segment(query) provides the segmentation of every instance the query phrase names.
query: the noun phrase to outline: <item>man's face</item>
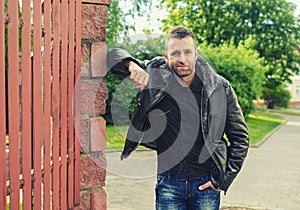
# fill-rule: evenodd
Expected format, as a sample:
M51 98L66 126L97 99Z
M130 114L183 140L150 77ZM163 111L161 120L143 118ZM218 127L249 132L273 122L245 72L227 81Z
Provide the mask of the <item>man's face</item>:
M164 57L166 62L174 72L177 76L181 77L181 78L189 76L194 74L196 61L198 54L198 50L196 49L194 40L189 36L188 36L181 39L173 38L169 39L169 40L166 44L167 51L165 52L164 53Z

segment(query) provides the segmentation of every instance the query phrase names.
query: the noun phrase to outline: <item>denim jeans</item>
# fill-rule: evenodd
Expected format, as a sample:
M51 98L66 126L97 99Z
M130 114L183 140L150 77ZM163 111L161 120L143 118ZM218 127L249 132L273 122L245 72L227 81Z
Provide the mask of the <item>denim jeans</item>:
M168 173L167 175L157 175L157 182L155 190L156 192L156 209L159 210L218 210L220 205L220 193L215 190L211 188L206 189L202 191L198 189L199 186L209 181L208 177L196 179L189 180L181 179L176 178Z

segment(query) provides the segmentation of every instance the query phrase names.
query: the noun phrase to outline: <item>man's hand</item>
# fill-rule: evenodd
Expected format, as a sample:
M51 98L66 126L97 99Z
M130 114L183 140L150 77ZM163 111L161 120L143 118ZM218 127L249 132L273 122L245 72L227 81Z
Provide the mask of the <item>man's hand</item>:
M130 73L130 80L134 82L136 88L141 89L142 89L146 86L147 86L149 78L149 74L139 66L139 65L132 61L131 60L128 64L128 69Z
M204 190L208 188L211 188L217 191L218 192L222 191L218 188L217 190L215 187L214 187L211 181L209 181L204 184L198 187L200 188L197 189L202 190Z

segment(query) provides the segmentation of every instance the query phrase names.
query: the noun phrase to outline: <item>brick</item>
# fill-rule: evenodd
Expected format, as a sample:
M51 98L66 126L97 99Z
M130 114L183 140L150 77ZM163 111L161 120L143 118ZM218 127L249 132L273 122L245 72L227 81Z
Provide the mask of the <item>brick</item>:
M104 151L106 143L106 122L104 118L100 117L96 118L91 118L90 121L90 127L89 125L90 131L90 142L91 152L97 152Z
M101 79L96 79L98 80L81 80L80 93L81 94L80 99L80 111L81 117L84 116L98 116L105 113L106 105L105 100L106 102L107 94L107 89L106 82Z
M89 152L89 142L88 144L89 140L89 119L80 119L80 141L81 149L81 153L85 153Z
M82 0L82 3L88 3L101 4L110 5L111 4L111 0Z
M83 4L82 7L82 21L81 32L82 38L83 40L104 41L106 40L106 25L108 14L108 7L104 5L87 4Z
M106 86L106 81L102 81L96 93L95 108L95 114L98 115L104 114L106 110L106 100L108 95L107 84Z
M97 192L92 192L91 195L91 210L106 210L107 208L107 196L105 191L95 191Z
M93 43L91 47L91 77L104 77L106 74L106 60L107 48L105 43Z
M90 44L86 43L81 45L81 77L84 77L88 78L90 77L90 73L89 69L90 69L89 65L90 55Z
M78 210L83 210L90 209L90 193L86 191L82 191L81 193L80 191L80 205L74 209Z
M84 189L91 188L103 187L105 185L106 173L106 165L107 165L105 156L101 153L92 153L94 154L85 155L81 155L80 180L81 178L80 186L81 190L83 187Z

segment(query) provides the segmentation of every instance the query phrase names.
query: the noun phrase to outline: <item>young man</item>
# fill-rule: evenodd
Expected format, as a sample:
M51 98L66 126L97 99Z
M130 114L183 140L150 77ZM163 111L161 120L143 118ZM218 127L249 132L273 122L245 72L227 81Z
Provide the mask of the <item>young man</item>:
M156 209L210 209L208 210L219 209L220 201L220 191L222 190L226 192L241 168L248 150L249 138L245 121L234 91L227 80L215 73L207 61L200 57L193 32L185 27L176 27L166 36L164 57L157 57L150 61L142 62L134 58L127 52L121 49L115 49L108 53L108 67L115 73L122 76L129 76L137 88L141 89L137 99L137 104L131 123L122 155L122 159L127 157L140 144L157 151L158 159L158 166L156 192Z

